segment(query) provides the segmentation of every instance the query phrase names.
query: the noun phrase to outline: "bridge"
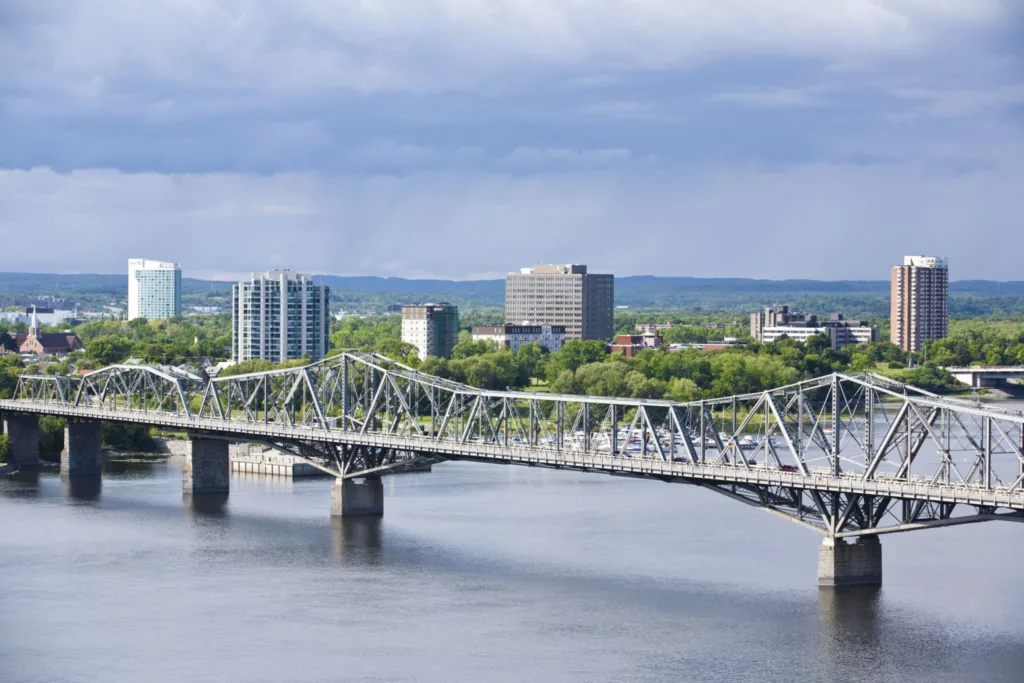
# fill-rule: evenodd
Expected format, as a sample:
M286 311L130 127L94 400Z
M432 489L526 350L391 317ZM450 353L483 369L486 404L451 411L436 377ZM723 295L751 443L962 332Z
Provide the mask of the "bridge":
M1024 379L1024 367L1014 366L966 366L964 367L947 367L943 368L953 375L957 380L974 388L989 387L995 387L1005 384L1008 379Z
M379 477L419 463L455 460L560 468L694 485L799 524L823 535L818 568L820 585L881 584L881 534L992 521L1024 521L1024 413L938 396L870 373L829 375L761 392L690 402L484 390L426 374L377 354L346 352L304 367L204 380L172 368L118 364L82 377L21 376L13 399L1 401L14 451L12 466L25 468L39 465L38 420L44 414L68 419L60 471L70 477L99 475L100 421L153 426L190 435L183 485L186 494L226 493L229 485L228 443L261 443L298 457L336 478L330 492L332 516L383 515L383 488Z

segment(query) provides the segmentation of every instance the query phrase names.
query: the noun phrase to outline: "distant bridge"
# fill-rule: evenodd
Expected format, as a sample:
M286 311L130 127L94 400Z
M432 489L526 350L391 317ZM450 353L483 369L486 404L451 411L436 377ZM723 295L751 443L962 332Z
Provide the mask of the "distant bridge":
M1020 366L966 366L964 367L947 367L943 368L951 374L959 381L974 388L989 387L995 387L1006 383L1010 379L1024 379L1024 367Z
M185 470L185 492L228 490L227 442L259 442L294 455L338 478L332 490L332 515L382 515L384 494L378 477L415 463L456 460L552 467L693 484L785 518L824 534L818 571L821 584L881 583L881 534L996 520L1024 521L1024 413L939 396L872 374L835 374L761 392L687 403L667 401L483 390L424 374L380 355L346 352L309 366L207 380L171 369L139 365L115 365L84 377L22 376L13 400L0 401L0 412L7 414L17 463L27 466L38 460L38 415L62 416L69 420L62 472L99 473L99 420L147 425L186 432L193 438Z

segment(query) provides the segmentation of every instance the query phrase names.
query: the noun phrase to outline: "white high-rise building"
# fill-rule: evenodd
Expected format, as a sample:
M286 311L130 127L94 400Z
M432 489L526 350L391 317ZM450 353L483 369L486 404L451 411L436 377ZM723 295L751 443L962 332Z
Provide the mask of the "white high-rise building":
M233 286L232 321L232 357L237 362L254 359L263 359L278 363L307 356L315 361L323 358L329 347L329 286L314 284L311 276L284 270L276 270L263 273L253 273L250 282L241 282Z
M149 320L170 318L181 315L181 268L180 264L141 259L129 259L128 264L128 319L144 318Z

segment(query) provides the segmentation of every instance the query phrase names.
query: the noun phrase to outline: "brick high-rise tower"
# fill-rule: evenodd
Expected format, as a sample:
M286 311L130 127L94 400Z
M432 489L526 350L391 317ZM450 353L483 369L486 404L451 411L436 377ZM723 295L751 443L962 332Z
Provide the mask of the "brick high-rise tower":
M924 342L942 338L948 335L948 262L946 257L905 256L903 266L893 266L891 276L891 341L906 351L917 351L922 349Z

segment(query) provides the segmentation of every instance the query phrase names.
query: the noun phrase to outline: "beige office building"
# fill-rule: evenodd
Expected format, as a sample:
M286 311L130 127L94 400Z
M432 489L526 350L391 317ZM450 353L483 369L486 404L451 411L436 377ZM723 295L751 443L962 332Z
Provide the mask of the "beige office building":
M610 341L614 333L614 276L610 274L589 274L585 265L537 265L506 276L505 305L505 323L513 325L548 325L565 327L567 340L580 339Z
M922 350L924 342L948 336L948 261L946 257L905 256L903 266L893 266L891 276L891 341L906 351Z

